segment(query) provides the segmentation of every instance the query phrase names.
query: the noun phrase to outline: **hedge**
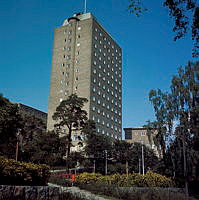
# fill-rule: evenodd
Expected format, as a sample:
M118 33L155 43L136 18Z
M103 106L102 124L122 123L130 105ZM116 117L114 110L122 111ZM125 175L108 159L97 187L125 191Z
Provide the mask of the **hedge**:
M12 159L8 159L1 156L0 157L0 184L3 185L46 185L49 177L50 175L50 170L49 166L43 164L39 164L41 165L31 163L19 162Z
M127 176L126 174L120 175L121 174L116 174L108 176L102 176L101 174L89 173L83 173L77 176L77 183L84 184L91 184L93 183L105 185L112 185L120 187L170 187L174 185L173 181L169 178L159 174L155 173L151 172L153 171L149 171L144 175L143 175L136 173L130 174Z

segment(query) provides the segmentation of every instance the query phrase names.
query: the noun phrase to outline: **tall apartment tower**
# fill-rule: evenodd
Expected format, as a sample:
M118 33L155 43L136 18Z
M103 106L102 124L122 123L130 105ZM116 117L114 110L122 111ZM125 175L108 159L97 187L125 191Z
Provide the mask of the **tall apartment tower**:
M55 29L54 38L52 65L48 111L48 121L47 126L48 130L53 130L55 121L54 123L52 116L60 102L66 99L70 95L75 93L80 97L84 97L89 99L84 108L88 113L88 118L94 120L96 123L96 129L97 133L107 135L121 140L122 134L122 50L109 34L89 12L85 14L76 14L72 17L66 19L61 27Z

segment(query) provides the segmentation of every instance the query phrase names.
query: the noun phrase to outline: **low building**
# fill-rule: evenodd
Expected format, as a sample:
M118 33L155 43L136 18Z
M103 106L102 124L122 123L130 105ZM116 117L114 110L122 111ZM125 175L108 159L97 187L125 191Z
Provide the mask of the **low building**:
M30 116L40 119L44 122L45 125L47 125L47 113L44 112L29 106L19 103L17 103L19 109L19 113L20 112L22 116L27 116L31 117Z
M135 143L140 143L153 150L156 155L160 158L162 154L161 153L161 149L156 144L155 146L154 138L157 134L158 133L157 129L150 129L150 131L148 131L148 129L144 127L140 127L136 128L124 128L125 134L125 141L132 144Z

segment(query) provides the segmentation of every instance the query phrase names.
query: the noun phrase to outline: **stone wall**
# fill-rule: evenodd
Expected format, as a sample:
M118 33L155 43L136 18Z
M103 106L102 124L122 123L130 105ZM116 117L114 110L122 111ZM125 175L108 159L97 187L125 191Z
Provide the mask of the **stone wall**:
M43 186L14 186L0 185L0 200L59 200L60 190L61 189L57 187Z

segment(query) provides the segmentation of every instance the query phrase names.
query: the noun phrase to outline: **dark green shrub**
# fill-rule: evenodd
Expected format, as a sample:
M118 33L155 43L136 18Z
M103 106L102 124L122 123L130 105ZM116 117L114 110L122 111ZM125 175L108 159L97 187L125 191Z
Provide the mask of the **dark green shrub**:
M18 162L12 159L7 159L1 156L0 157L0 175L1 179L0 180L0 184L5 185L45 185L47 184L50 173L49 170L50 168L46 165L38 165L30 163L20 162Z
M71 187L72 185L72 181L65 178L66 177L57 176L53 175L52 177L51 175L48 182L53 184L60 185L66 187Z
M129 174L128 176L125 174L119 175L121 174L116 174L108 176L102 176L101 174L89 173L83 173L77 176L77 183L88 184L97 183L95 184L108 185L112 185L120 187L171 187L173 184L171 178L166 177L162 175L149 171L144 175L142 175L137 173Z

